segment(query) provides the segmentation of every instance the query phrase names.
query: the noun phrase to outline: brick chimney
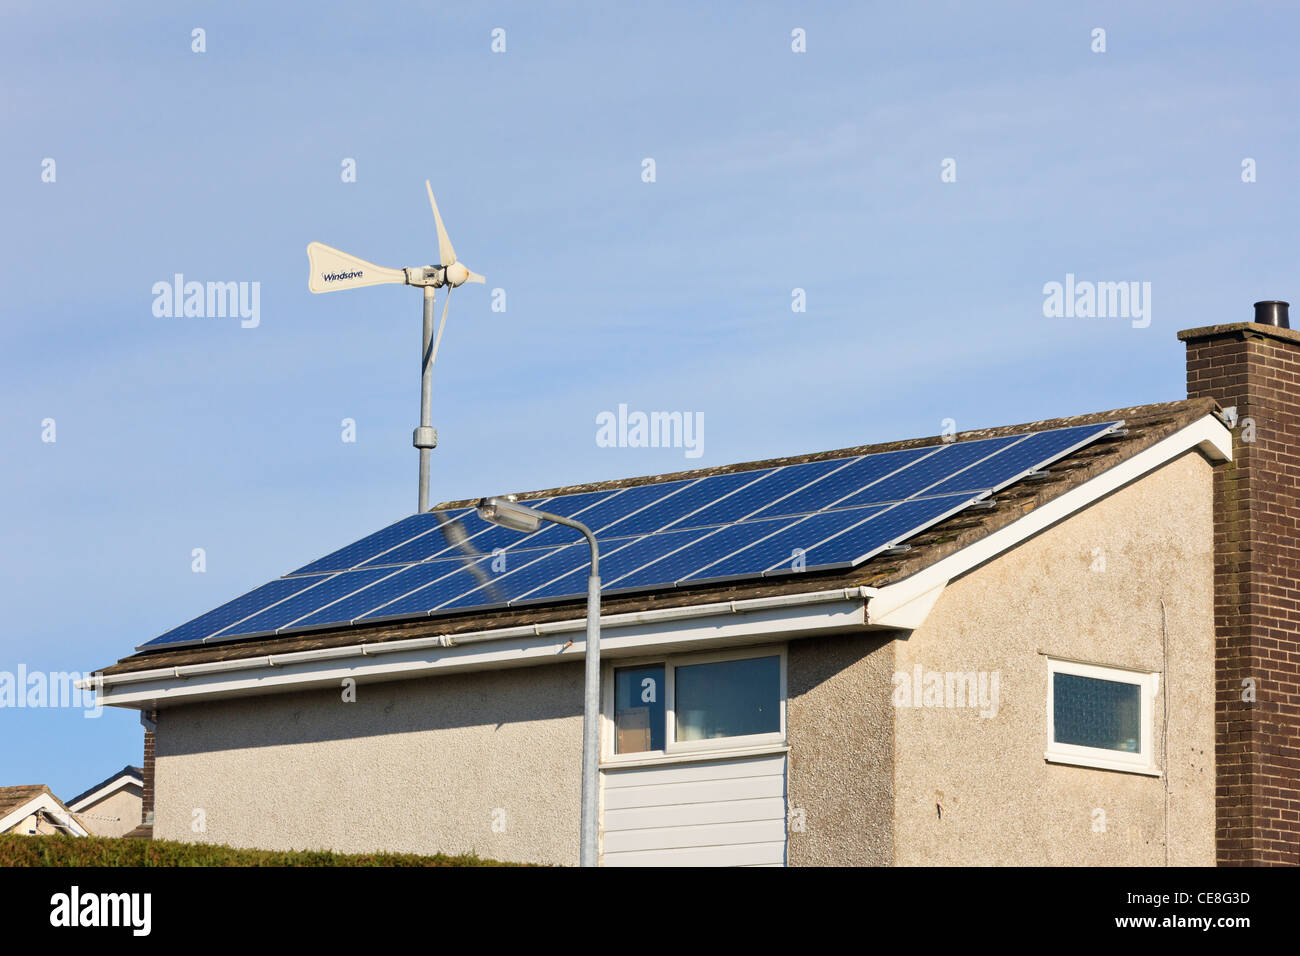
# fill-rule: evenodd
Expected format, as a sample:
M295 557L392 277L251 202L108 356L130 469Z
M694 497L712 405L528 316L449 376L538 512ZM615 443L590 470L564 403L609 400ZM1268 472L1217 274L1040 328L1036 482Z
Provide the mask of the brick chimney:
M1187 397L1213 397L1224 410L1235 407L1234 460L1218 467L1215 474L1216 782L1216 846L1219 865L1300 865L1300 445L1300 332L1289 329L1286 302L1257 303L1255 321L1192 329L1178 333L1187 346Z
M142 768L142 814L141 825L152 827L154 820L155 776L155 732L157 716L156 710L141 713L141 722L144 727L144 750Z

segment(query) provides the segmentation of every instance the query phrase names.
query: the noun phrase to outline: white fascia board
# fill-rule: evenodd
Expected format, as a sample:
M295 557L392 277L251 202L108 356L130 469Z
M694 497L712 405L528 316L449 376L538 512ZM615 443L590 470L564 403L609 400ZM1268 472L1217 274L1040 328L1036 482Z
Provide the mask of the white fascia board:
M7 832L19 822L38 810L44 810L78 836L89 836L88 831L49 794L42 792L0 818L0 833Z
M128 786L133 785L143 787L143 780L129 774L121 774L102 787L68 805L69 809L75 812L79 812L99 801Z
M106 676L100 700L110 706L154 708L180 702L340 686L347 677L360 683L424 677L449 672L517 667L582 660L585 652L585 619L465 634L322 649ZM775 641L821 633L863 629L866 619L865 602L875 590L855 587L696 606L614 615L601 621L601 654L603 659Z
M874 626L913 630L921 626L948 582L1021 543L1030 537L1194 448L1214 462L1230 461L1233 457L1231 431L1215 415L1206 415L1093 478L1040 506L1023 517L904 579L878 589L868 605L868 622Z
M920 627L946 588L948 581L944 579L937 582L928 590L904 588L892 593L888 587L881 589L880 595L869 604L869 620L872 625L910 631ZM909 578L897 583L906 584L913 579ZM881 601L883 606L878 606L876 601Z

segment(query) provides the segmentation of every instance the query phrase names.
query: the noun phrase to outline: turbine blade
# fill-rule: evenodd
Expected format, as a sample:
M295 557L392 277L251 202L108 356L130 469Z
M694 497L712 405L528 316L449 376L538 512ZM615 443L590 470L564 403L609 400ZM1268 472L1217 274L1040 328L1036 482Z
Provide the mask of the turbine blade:
M318 293L363 287L378 284L403 284L406 280L405 271L379 266L319 242L311 242L307 248L309 259L309 291Z
M471 271L468 276L465 282L484 284L486 281L485 277Z
M444 299L444 307L442 315L432 347L429 363L430 371L433 368L447 318L450 301L450 287L448 289Z
M440 215L431 187L430 181L426 180L426 187L436 223L440 264L445 267L454 264L456 260L454 250Z

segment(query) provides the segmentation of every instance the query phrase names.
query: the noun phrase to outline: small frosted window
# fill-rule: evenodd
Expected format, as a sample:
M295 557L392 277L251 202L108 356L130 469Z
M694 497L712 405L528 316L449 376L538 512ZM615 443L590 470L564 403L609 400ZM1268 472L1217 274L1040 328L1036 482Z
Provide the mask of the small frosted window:
M1104 749L1137 754L1140 750L1141 730L1141 686L1134 683L1105 680L1058 672L1054 675L1053 698L1053 716L1054 738L1057 743Z

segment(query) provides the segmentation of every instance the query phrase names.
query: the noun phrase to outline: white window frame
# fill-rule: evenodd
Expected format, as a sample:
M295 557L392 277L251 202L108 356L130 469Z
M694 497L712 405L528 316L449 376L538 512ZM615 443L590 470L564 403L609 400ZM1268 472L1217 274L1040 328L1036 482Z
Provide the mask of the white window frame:
M1045 758L1048 762L1158 776L1162 773L1156 764L1154 750L1155 700L1159 692L1159 673L1111 666L1099 665L1048 657L1047 706L1047 747ZM1062 743L1055 741L1054 712L1055 677L1058 673L1082 677L1137 685L1140 689L1140 737L1138 753Z
M618 659L604 663L602 679L602 766L616 766L649 762L668 762L695 757L717 757L737 752L773 752L787 749L787 645L779 644L711 652L658 655L653 657ZM676 710L675 671L677 667L776 656L779 662L778 702L779 728L776 732L693 741L676 741ZM614 712L614 670L650 665L664 665L664 749L621 754L614 752L615 735Z

